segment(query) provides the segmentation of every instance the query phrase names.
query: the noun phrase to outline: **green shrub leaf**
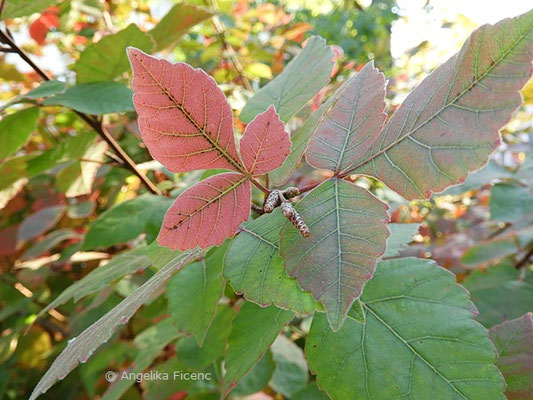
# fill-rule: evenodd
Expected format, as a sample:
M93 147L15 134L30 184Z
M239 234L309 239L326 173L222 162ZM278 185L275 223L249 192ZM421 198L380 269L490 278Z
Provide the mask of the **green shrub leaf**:
M145 194L134 199L123 202L107 210L98 217L91 225L87 234L82 249L87 250L102 247L108 247L120 243L126 242L137 237L142 233L149 232L152 236L156 235L162 222L164 215L168 208L172 203L172 199L149 194Z
M516 318L531 310L531 306L533 303L533 271L526 269L524 278L520 276L521 271L517 269L512 265L502 264L502 265L490 267L485 271L474 271L464 280L463 285L471 292L471 297L479 312L479 314L476 319L483 325L488 328L512 318Z
M96 43L90 45L82 52L79 59L75 64L73 68L77 75L76 79L78 83L84 83L100 81L109 81L119 76L129 68L129 63L126 51L127 46L134 46L146 52L150 52L154 46L153 40L149 34L143 32L134 24L130 24L127 28L115 34L106 36Z
M25 144L35 127L39 114L39 109L35 107L30 107L4 117L0 121L0 159L4 159L16 152L19 148Z
M503 392L504 384L499 372L493 364L495 357L495 350L487 335L487 331L472 319L475 308L468 298L468 292L455 283L454 275L430 261L411 258L379 262L373 280L367 283L362 297L366 318L364 325L348 319L338 332L331 332L324 314L315 314L306 344L306 352L311 369L316 372L318 385L325 390L331 399L382 399L405 398L442 400L453 399L504 399Z
M231 332L228 341L225 360L226 374L224 375L223 394L227 395L232 388L246 375L259 360L267 349L274 341L285 325L293 318L294 314L288 311L282 310L273 306L262 308L249 302L243 304L233 322Z
M191 264L186 267L169 281L166 294L169 306L169 312L174 323L179 331L189 333L195 336L199 346L202 346L204 339L214 317L218 301L223 294L224 286L222 275L223 256L228 245L223 245L211 251L205 259Z
M118 82L105 81L105 82L82 83L71 87L60 93L48 98L44 101L44 105L58 105L70 108L83 113L97 115L130 111L134 110L132 99L133 93L128 87Z

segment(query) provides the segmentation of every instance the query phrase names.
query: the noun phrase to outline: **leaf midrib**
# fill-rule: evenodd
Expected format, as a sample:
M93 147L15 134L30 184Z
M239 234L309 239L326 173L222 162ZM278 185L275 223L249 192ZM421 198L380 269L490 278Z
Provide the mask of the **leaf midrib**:
M209 143L212 147L216 149L230 164L240 172L245 175L248 175L240 164L240 163L227 153L224 149L219 146L217 142L213 140L205 129L201 127L188 111L187 111L183 105L179 103L176 99L156 78L140 59L138 59L139 62L152 79L174 104L186 117L188 121L194 125L195 127L203 136Z
M479 77L472 81L471 85L469 86L460 93L451 101L443 106L425 121L417 127L408 132L386 147L342 174L342 177L349 175L350 173L367 164L386 152L404 140L412 135L435 118L439 116L441 112L442 112L454 104L481 81L508 56L511 51L525 38L532 29L531 27L530 27L507 49L500 58L496 61ZM388 123L384 131L389 127L390 123Z

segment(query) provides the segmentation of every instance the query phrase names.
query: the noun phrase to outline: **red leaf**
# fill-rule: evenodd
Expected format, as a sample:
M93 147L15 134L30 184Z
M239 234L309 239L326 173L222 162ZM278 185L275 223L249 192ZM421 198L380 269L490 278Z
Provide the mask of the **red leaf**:
M183 251L198 246L205 248L212 245L220 245L228 237L232 236L241 223L249 218L250 208L250 184L245 176L235 173L222 173L208 178L191 187L179 196L167 212L158 239L159 245Z
M224 168L245 172L237 153L234 140L232 111L224 95L213 79L200 69L195 69L184 63L171 64L167 61L154 58L134 48L128 48L128 54L133 70L134 103L139 117L139 125L142 137L152 156L163 164L172 172L182 172L201 169Z
M281 166L284 161L290 152L291 143L288 133L284 131L284 126L272 105L266 111L256 116L254 120L249 123L240 142L240 152L245 166L248 171L254 175L267 173Z
M41 16L30 25L29 31L30 35L39 45L43 45L46 40L46 35L51 28L57 28L59 24L59 20L58 18L57 11L53 7L43 12Z

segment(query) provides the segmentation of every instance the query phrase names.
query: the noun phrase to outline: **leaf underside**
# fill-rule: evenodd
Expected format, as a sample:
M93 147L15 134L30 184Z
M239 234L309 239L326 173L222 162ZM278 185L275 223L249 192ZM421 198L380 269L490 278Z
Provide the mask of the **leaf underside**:
M460 52L439 67L415 89L408 96L366 154L355 160L350 172L370 175L379 179L407 199L427 198L434 192L439 192L451 185L463 181L469 171L477 170L486 163L488 156L500 142L498 131L510 120L512 112L521 104L520 90L531 76L533 52L533 10L516 18L504 20L495 25L485 25L476 30L465 43Z
M290 152L291 142L288 135L273 106L270 106L265 112L258 115L246 128L243 136L240 142L240 153L247 171L255 175L267 173L282 165L283 162Z
M240 224L249 218L250 210L250 184L245 176L237 173L222 173L208 178L191 187L179 196L166 213L158 239L159 245L183 251L198 246L205 248L212 245L220 245L228 237L233 236Z
M360 294L364 285L372 276L377 260L384 252L389 231L386 225L389 219L387 212L388 207L364 189L340 179L333 178L324 182L314 189L295 207L309 227L312 235L308 238L302 238L297 230L287 221L281 230L280 252L285 268L291 277L295 277L302 289L311 291L315 299L324 305L332 329L337 330L342 324L351 305Z
M343 172L368 149L372 143L381 132L386 116L383 111L385 107L385 77L370 61L363 69L345 82L335 93L332 99L327 102L328 108L318 125L314 134L309 143L306 153L306 159L308 163L316 168L331 170L338 174Z
M315 314L306 344L306 354L311 368L317 375L317 383L333 400L356 399L398 399L402 398L443 400L458 399L504 399L503 392L504 384L498 369L493 365L496 351L487 336L487 331L472 319L475 308L468 298L468 293L456 283L454 275L430 261L410 258L379 262L373 279L368 282L361 298L366 316L365 325L349 318L337 333L331 331L323 314Z
M153 157L173 172L181 172L202 169L225 168L243 172L243 168L236 150L233 131L233 113L224 95L214 80L203 71L182 63L175 64L149 56L137 49L129 48L128 53L133 71L134 104L139 117L139 126L143 140Z

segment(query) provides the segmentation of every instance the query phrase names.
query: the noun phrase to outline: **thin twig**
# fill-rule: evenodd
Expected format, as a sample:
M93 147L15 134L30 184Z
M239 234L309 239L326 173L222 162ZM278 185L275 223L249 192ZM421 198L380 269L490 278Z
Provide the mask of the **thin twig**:
M9 48L4 47L0 47L0 52L7 53L16 53L16 50Z
M125 166L138 177L145 186L154 194L161 195L160 190L143 174L138 170L136 165L133 161L110 134L107 131L99 121L94 117L78 111L72 110L96 131L108 144L114 151L124 162ZM39 75L47 82L52 79L32 61L4 32L0 31L0 41L8 45Z
M515 264L516 269L519 269L524 266L529 262L533 255L533 246L532 244L529 248L529 249L525 255Z
M225 27L216 14L212 19L214 25L218 33L218 35L231 61L235 68L244 87L249 91L254 92L249 81L244 74L244 71L240 62L237 57L236 53L230 43L228 43L225 37ZM211 0L211 4L214 11L218 14L219 10L217 0Z
M5 3L5 0L1 0L0 5L0 20L1 18L1 17Z

